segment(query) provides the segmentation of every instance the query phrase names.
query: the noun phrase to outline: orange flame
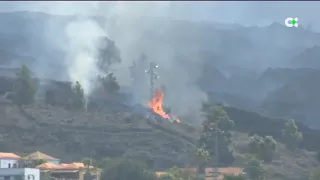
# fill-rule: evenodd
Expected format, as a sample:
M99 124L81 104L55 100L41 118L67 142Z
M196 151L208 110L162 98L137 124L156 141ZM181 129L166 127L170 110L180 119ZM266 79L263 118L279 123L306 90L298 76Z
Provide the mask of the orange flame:
M169 115L164 111L162 105L163 107L163 102L164 94L161 90L157 89L159 90L156 90L155 97L151 100L152 101L148 103L149 107L156 113L164 118L169 119Z

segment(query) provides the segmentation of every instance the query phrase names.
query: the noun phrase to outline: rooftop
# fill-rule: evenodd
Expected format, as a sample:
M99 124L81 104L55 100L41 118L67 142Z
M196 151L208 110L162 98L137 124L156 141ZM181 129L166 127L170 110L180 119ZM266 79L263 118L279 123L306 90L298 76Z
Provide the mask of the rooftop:
M0 153L0 158L5 159L20 159L21 157L13 153L1 152Z
M23 159L28 160L39 160L39 159L47 161L54 160L60 160L56 158L55 158L41 152L37 151L35 152L30 154L24 157L23 158Z
M47 162L37 166L36 168L44 170L76 170L81 169L86 167L83 163L79 162L66 163L57 165L57 164ZM89 166L89 168L94 168L93 166Z

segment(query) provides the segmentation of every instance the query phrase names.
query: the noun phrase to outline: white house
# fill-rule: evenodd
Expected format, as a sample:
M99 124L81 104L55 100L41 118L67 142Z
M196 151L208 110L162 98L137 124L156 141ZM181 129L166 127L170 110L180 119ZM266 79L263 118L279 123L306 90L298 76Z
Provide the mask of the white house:
M21 158L21 157L13 153L10 153L0 152L0 168L15 168L19 167L19 161Z
M0 180L40 180L40 171L39 169L29 168L9 168L11 169L5 168L0 168Z

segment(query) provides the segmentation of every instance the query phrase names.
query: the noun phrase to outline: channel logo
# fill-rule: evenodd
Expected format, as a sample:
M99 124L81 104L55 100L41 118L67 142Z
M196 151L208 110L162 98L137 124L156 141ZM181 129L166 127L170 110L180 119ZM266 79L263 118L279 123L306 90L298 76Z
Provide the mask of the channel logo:
M293 27L298 27L298 18L297 17L295 18L289 17L285 19L285 25L290 28Z

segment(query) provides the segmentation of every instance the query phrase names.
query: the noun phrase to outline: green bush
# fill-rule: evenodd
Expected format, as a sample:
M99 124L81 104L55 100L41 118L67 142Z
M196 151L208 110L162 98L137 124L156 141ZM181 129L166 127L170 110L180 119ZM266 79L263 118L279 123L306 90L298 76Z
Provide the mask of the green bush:
M251 139L248 145L249 147L249 152L254 155L255 155L260 159L265 161L266 162L271 162L273 158L276 151L276 142L273 138L272 136L268 136L262 137L255 135L254 135Z
M129 160L124 160L115 166L103 172L105 173L102 174L101 180L155 180L157 179L155 173L142 166L138 163L133 162L135 161Z

